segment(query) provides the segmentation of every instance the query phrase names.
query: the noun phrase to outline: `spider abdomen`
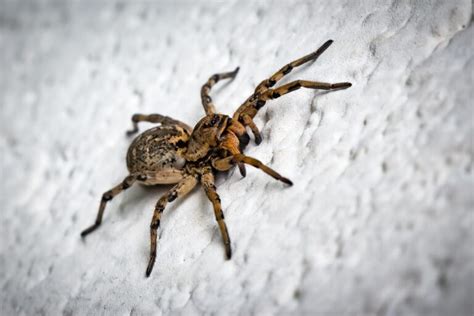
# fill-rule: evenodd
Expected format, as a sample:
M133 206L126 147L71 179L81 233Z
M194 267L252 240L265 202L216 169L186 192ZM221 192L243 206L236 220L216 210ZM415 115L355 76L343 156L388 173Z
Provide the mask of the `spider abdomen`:
M141 173L152 174L154 177L149 177L142 183L149 185L178 182L182 179L185 160L182 154L183 149L189 138L188 132L181 128L174 126L158 126L145 131L134 139L128 150L126 159L127 167L131 173Z

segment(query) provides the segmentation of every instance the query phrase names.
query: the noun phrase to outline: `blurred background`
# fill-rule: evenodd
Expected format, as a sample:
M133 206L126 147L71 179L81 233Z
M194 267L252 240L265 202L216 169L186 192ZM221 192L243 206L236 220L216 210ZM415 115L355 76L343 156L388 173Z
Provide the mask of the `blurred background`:
M471 1L258 1L20 1L0 0L0 210L0 311L2 315L182 314L187 315L470 315L474 314L473 187L473 33ZM94 221L101 194L121 181L127 174L124 157L131 140L125 136L133 113L161 113L194 125L204 114L200 101L200 88L211 74L241 67L236 80L216 86L211 93L219 111L231 115L252 92L256 85L288 62L313 51L330 38L335 42L316 62L296 69L283 82L300 79L330 82L352 81L351 89L328 93L301 89L267 104L255 118L265 140L257 147L252 141L245 154L256 157L295 182L290 189L250 167L245 180L235 171L218 177L218 188L234 249L233 259L227 262L211 205L200 188L186 198L169 205L162 218L156 265L150 278L144 279L149 247L149 224L156 201L169 187L145 188L137 186L115 198L107 207L102 227L82 241L78 233Z

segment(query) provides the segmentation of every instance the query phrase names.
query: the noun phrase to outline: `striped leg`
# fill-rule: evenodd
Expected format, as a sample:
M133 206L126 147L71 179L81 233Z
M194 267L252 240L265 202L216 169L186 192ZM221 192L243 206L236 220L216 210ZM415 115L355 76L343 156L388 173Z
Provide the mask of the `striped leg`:
M137 181L145 181L147 177L143 174L136 173L128 176L118 185L114 187L110 190L105 192L102 196L98 212L95 223L91 226L81 232L81 237L84 237L96 229L100 226L102 221L104 212L107 202L113 199L117 195L123 191L127 189Z
M157 231L160 225L161 215L168 202L173 202L176 198L185 196L188 193L194 188L197 183L197 179L192 176L187 176L180 182L172 188L160 198L156 205L150 226L150 256L149 261L146 272L146 277L149 277L152 271L155 261L156 257L157 239Z
M242 162L246 164L248 164L256 168L260 169L275 179L283 182L289 185L293 185L292 181L282 176L277 172L256 159L242 154L232 156L232 160L236 162Z
M158 114L148 114L150 115L142 114L133 114L132 119L133 128L125 133L129 136L137 132L138 132L138 123L141 122L160 123L163 125L177 125L190 133L192 132L192 128L186 124L182 122L169 117Z
M233 115L233 119L237 120L246 126L249 126L254 135L257 146L262 140L261 135L253 120L253 119L258 112L265 104L266 100L270 99L268 91L274 91L280 89L280 88L274 90L270 89L273 86L286 75L290 73L293 69L306 63L317 59L333 42L332 40L328 40L319 48L314 52L307 55L288 64L283 67L269 78L259 83L254 92L237 110ZM282 95L294 90L292 90L279 94ZM341 88L346 88L350 86L350 83L348 86L340 87ZM288 86L285 85L281 87Z
M256 144L259 145L262 141L262 137L260 132L258 128L254 122L252 118L252 117L247 114L243 114L241 117L242 121L245 126L249 126L249 127L254 135L254 139Z
M202 175L201 179L201 183L209 200L210 200L213 205L214 210L216 219L223 239L227 259L230 259L232 255L231 247L231 243L227 228L224 219L224 215L222 211L221 202L220 198L216 191L216 188L214 182L214 175L210 172Z
M289 185L293 185L292 181L282 176L277 172L256 159L242 154L238 154L231 156L213 161L212 166L216 169L220 171L224 171L228 170L232 167L234 163L243 163L248 164L256 168L260 169L277 180L281 181Z
M216 113L216 110L211 98L209 95L211 88L219 81L223 79L229 79L227 78L233 79L237 74L239 70L238 66L234 71L225 73L217 74L215 74L209 78L207 82L202 86L201 91L201 97L203 106L206 113L206 115L208 115Z
M333 42L333 40L328 40L319 48L315 51L303 57L293 61L284 66L269 78L261 82L255 89L255 93L261 92L273 86L281 79L286 75L290 73L293 69L306 63L310 61L315 61Z
M265 101L275 99L285 94L292 92L301 88L301 87L313 89L327 90L331 90L344 89L350 87L352 83L346 82L334 83L334 84L322 82L317 82L301 80L296 80L275 89L269 89L264 92L259 98L260 100Z

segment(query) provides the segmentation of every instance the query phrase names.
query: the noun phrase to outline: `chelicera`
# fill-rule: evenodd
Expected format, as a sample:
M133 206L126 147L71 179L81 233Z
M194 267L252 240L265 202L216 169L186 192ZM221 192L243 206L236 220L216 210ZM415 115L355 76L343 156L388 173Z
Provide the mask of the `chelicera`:
M95 223L80 234L83 238L100 226L106 205L114 197L137 182L145 185L176 184L160 198L155 207L150 226L150 255L146 273L147 278L152 270L156 259L157 230L160 225L160 218L167 204L189 193L197 184L201 185L213 206L215 215L223 240L227 259L231 258L231 243L225 222L220 199L214 183L214 173L231 170L236 164L243 177L246 173L246 164L260 169L272 177L288 185L292 185L291 181L254 158L244 155L243 151L248 144L250 138L247 132L247 127L252 131L256 145L261 143L262 137L253 119L267 101L272 100L303 87L304 88L328 90L343 89L351 86L350 82L330 83L298 80L273 88L277 82L292 71L292 69L310 61L314 61L333 43L330 39L316 51L286 65L270 77L259 83L254 92L237 110L232 117L217 112L209 94L212 86L223 79L231 79L236 76L239 68L231 72L215 74L202 86L201 93L202 102L206 115L192 128L188 125L175 119L157 114L136 114L132 116L133 129L127 132L128 136L138 132L138 122L156 123L161 125L145 131L134 139L128 150L126 160L129 173L122 182L103 194Z

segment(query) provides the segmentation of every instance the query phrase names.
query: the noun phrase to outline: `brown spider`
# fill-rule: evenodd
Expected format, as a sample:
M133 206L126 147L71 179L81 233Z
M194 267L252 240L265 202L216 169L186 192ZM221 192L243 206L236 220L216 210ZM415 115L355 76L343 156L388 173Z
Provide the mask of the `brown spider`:
M156 205L150 227L151 242L149 263L145 275L149 276L153 268L156 256L157 230L159 228L161 215L167 203L184 196L200 183L213 206L216 219L222 235L227 259L231 259L231 244L221 207L221 202L214 184L214 173L218 171L226 171L237 165L243 177L246 173L244 164L248 164L291 186L291 181L254 158L241 154L250 140L245 127L250 128L254 135L256 144L260 144L263 138L253 120L259 109L265 105L266 101L274 99L303 87L314 89L331 90L351 87L351 83L345 82L334 84L301 80L292 81L277 88L271 88L294 68L318 58L334 41L329 40L314 52L286 65L269 78L261 82L250 97L237 109L232 118L226 115L217 113L209 93L212 86L222 79L235 78L239 68L227 73L215 74L202 86L201 97L206 115L192 128L183 122L157 114L144 115L136 114L132 116L133 129L126 133L130 135L138 132L138 122L160 123L160 126L149 129L134 139L128 150L126 160L130 174L119 184L103 194L95 223L80 234L83 238L101 225L106 204L115 196L136 182L146 185L169 184L177 184L161 197Z

